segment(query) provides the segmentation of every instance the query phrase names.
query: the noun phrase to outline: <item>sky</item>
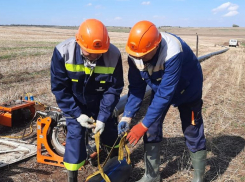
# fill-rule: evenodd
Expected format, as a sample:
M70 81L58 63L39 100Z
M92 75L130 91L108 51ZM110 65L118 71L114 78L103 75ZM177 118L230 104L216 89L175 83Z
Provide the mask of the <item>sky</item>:
M71 26L78 26L86 19L94 18L99 20L107 26L124 26L131 27L140 20L147 20L152 22L157 26L170 26L193 27L231 27L235 24L241 27L245 27L245 0L173 0L0 0L0 25L22 24L31 25L48 25Z

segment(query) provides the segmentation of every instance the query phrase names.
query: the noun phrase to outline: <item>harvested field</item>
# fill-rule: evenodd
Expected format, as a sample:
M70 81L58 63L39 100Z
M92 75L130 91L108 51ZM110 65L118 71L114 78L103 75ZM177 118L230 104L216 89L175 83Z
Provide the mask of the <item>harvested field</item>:
M245 101L245 75L244 71L245 67L245 28L168 28L160 30L177 34L187 42L196 54L196 32L199 36L199 43L198 56L200 56L223 49L228 45L229 39L234 38L240 42L240 46L231 48L226 52L222 54L214 56L201 63L203 69L204 79L203 98L204 102L203 109L205 132L207 139L207 144L208 156L205 177L206 181L224 182L225 181L236 182L245 181L245 109L244 105ZM77 30L68 29L33 27L20 27L0 26L0 103L18 98L26 93L32 93L36 100L47 105L56 106L55 99L50 90L50 72L49 74L50 61L54 47L60 42L73 36ZM182 182L191 181L192 170L188 152L184 140L181 128L179 116L177 108L171 107L166 117L164 124L163 135L164 139L161 146L161 163L160 170L162 181L175 181ZM64 168L41 164L36 162L36 157L32 157L0 169L0 182L24 182L28 181L43 182L58 182L66 181L66 171ZM144 173L143 154L143 146L142 141L135 148L130 148L132 152L131 156L134 167L129 182L133 182L140 179ZM128 67L126 59L127 55L124 48L127 39L128 33L118 32L109 32L112 43L116 45L121 51L123 60L125 86L122 95L127 94L127 71ZM9 128L0 126L0 136L11 135L21 135L25 126L29 123L25 123L19 128ZM83 181L88 175L98 168L87 164L86 169L79 171L79 181ZM149 99L146 99L141 109L133 121L135 123L141 120L144 116ZM29 141L34 144L37 142L35 132Z

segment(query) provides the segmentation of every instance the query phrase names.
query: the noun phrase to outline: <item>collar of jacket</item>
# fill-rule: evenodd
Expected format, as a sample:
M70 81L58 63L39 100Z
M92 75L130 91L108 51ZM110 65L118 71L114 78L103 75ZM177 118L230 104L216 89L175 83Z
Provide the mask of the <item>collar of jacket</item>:
M150 74L148 75L152 75L153 69L156 64L158 60L159 55L161 48L161 41L160 43L156 53L151 60L147 61L148 62L143 62L143 60L142 59L138 60L140 59L136 59L132 58L133 61L139 71L146 71Z
M158 60L159 55L161 47L161 43L160 41L159 46L156 53L151 60L150 60L146 62L143 63L145 64L152 64L150 65L155 66Z
M81 51L81 49L78 43L76 43L76 49L75 47L76 55L76 64L84 64L85 66L85 59ZM103 58L103 53L98 60L97 59L95 65L98 65L96 64L100 61L99 60L103 59L102 56Z

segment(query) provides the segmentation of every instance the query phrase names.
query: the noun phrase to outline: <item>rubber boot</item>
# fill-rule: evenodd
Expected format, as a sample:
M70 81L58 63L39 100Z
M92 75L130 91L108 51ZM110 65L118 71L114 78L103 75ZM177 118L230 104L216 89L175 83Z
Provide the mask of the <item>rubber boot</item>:
M68 169L68 182L77 182L78 171L69 171Z
M190 150L189 153L190 151L190 155L192 162L192 163L194 170L194 176L192 182L203 182L204 180L203 181L205 171L206 161L207 151L205 150L200 150L202 151L198 151L194 153L193 154Z
M160 162L160 143L145 143L144 146L144 157L145 169L145 173L143 177L138 181L136 182L159 182L160 180L159 168Z

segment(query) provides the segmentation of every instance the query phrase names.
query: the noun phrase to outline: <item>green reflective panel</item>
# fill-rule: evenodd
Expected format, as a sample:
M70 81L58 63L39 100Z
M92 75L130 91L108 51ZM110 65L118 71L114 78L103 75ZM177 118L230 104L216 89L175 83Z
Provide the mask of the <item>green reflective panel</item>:
M119 143L118 145L114 146L114 148L119 148ZM113 148L111 147L113 146L103 145L109 148Z
M114 67L108 67L96 66L94 71L95 73L108 74L113 74L113 73L115 69Z
M73 72L85 72L85 74L89 74L91 73L91 69L83 65L67 64L69 63L65 64L66 70ZM96 66L94 69L94 73L105 74L113 74L113 73L115 69L114 67L108 67Z
M73 72L85 72L85 74L90 74L91 70L90 68L86 67L83 66L85 65L82 65L68 64L67 63L65 64L66 70Z
M85 164L85 160L80 163L78 164L72 164L64 162L64 165L66 169L72 171L76 171L80 168Z

